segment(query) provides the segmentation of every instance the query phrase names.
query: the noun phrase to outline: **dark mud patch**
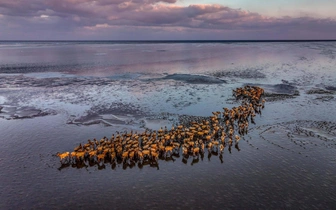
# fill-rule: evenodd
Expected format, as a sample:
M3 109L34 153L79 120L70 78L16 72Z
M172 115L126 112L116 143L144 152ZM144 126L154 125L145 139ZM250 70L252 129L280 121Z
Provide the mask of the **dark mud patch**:
M264 90L271 93L282 94L293 95L297 94L297 87L294 86L289 84L277 84L273 85L266 85L265 87L266 89Z
M103 124L107 126L119 125L123 125L127 124L127 120L121 120L126 118L121 118L117 116L112 115L108 116L103 116L98 114L92 113L91 113L84 116L74 119L68 121L67 124L86 125Z
M75 86L79 85L84 86L89 85L87 86L95 85L100 86L114 84L115 82L112 78L108 78L76 77L39 77L32 77L28 75L22 75L7 75L0 78L0 88L13 88L36 87L43 87L48 88L68 86Z
M336 91L336 87L334 86L325 86L325 89L331 91Z
M294 98L300 95L300 94L297 87L292 84L277 84L273 85L265 84L246 84L248 85L255 86L259 86L263 88L264 88L265 94L264 92L264 97L265 97L267 101L276 101L283 100L287 99Z
M328 95L324 95L326 96L320 96L315 98L315 100L324 101L322 102L330 101L334 99L334 96Z
M163 80L171 80L182 81L186 83L195 84L219 84L226 83L226 81L221 79L209 76L201 75L183 74L170 74L172 75L168 75L160 79Z
M12 74L17 73L37 72L54 71L56 69L60 71L64 66L56 65L54 65L50 63L43 64L33 63L22 63L20 64L8 64L0 65L1 73L8 73ZM75 65L71 66L74 67L75 67Z
M211 117L194 116L192 115L178 114L163 112L162 113L146 117L141 120L141 124L142 124L141 128L152 130L152 129L157 130L167 127L169 129L173 126L184 125L182 126L188 127L192 126L192 122L196 122L200 123L204 120L209 120L210 118Z
M209 117L196 116L188 115L179 115L178 120L179 124L183 125L187 127L188 127L192 126L192 122L196 122L200 123L204 120L208 120L211 118Z
M53 111L43 111L39 109L37 109L33 107L26 106L22 107L18 107L14 106L4 105L5 106L0 106L0 118L7 119L7 120L20 119L31 118L40 117L48 115L52 115L57 114Z
M232 71L220 71L213 73L209 74L216 77L225 77L234 78L251 79L266 78L266 76L265 74L260 72L260 69L245 69L247 70L236 71L238 70Z
M92 107L89 111L87 111L85 116L81 116L77 118L69 119L67 124L88 125L99 124L103 124L107 126L122 125L128 125L139 124L139 119L146 115L141 109L130 104L114 103L110 105Z
M315 95L313 94L319 95L314 99L316 100L324 102L333 100L334 98L333 93L334 95L334 91L330 88L328 88L332 90L327 90L325 86L325 90L324 88L313 88L307 91L306 93L310 95ZM330 87L332 86L327 86Z
M169 130L172 126L183 125L189 128L192 124L192 122L202 122L202 120L208 120L211 118L209 117L195 116L191 115L179 114L170 113L166 112L161 112L163 113L153 115L146 117L142 120L142 125L141 127L145 129L150 129L158 130L161 128L167 127Z
M108 77L109 78L115 80L133 80L138 79L143 75L140 73L125 73L123 74L118 74Z
M169 130L173 124L178 124L178 114L174 114L166 112L161 112L163 113L155 114L150 116L144 117L141 121L141 128L152 130L158 130L161 128L167 127Z
M287 99L291 99L295 98L295 96L293 95L291 95L277 94L269 93L265 92L264 96L268 102L277 101L285 100Z
M310 94L332 94L332 93L331 91L319 88L313 88L309 90L305 93Z
M210 117L198 116L182 114L164 113L160 113L160 114L149 116L151 117L146 117L145 121L150 122L155 122L158 124L154 127L158 128L155 130L157 130L161 127L163 128L165 125L169 130L171 126L173 126L182 125L186 127L191 127L193 122L202 123L203 120L210 120ZM146 124L147 125L142 128L146 128L153 129Z

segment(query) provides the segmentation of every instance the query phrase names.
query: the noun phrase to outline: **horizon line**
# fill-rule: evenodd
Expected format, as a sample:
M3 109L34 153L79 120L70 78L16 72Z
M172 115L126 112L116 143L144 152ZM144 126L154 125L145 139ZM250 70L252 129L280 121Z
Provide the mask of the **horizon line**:
M331 42L336 41L336 39L281 39L277 40L265 39L256 40L256 39L249 40L245 39L241 40L227 40L223 39L223 40L218 39L209 40L205 39L179 40L127 40L114 40L102 39L82 40L74 40L76 39L62 40L53 39L47 40L22 40L19 39L15 40L0 40L0 42L131 42L146 42L161 43L178 42L182 43L187 42L191 43L194 42L205 42L203 43L210 42Z

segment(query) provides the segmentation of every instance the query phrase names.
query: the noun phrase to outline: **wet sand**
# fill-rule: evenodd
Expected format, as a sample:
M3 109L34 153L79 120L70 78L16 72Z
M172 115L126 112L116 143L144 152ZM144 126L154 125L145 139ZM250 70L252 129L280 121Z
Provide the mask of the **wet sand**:
M1 135L0 164L0 182L1 186L0 209L58 209L62 208L141 209L221 209L334 209L336 202L334 191L336 184L336 120L335 93L336 75L334 69L336 62L332 54L325 54L328 45L302 43L298 46L263 46L256 54L267 51L269 60L258 60L247 69L242 65L230 64L218 70L216 64L220 58L206 68L200 65L197 72L192 73L186 68L179 68L179 72L153 73L149 71L127 72L102 76L83 75L72 72L8 73L2 72L0 79L0 131ZM71 166L62 168L56 153L71 150L88 139L108 137L117 131L156 129L176 123L186 123L194 119L210 116L212 111L221 111L224 106L230 108L241 104L232 95L232 90L247 84L257 85L265 89L266 106L261 115L255 118L256 124L250 125L248 134L242 137L237 148L225 149L223 155L207 152L198 160L190 158L186 161L181 157L158 161L159 165L129 165L125 167L121 164L98 166ZM295 56L289 59L278 51L289 49ZM234 63L247 62L244 58L235 57ZM233 51L245 46L236 46Z

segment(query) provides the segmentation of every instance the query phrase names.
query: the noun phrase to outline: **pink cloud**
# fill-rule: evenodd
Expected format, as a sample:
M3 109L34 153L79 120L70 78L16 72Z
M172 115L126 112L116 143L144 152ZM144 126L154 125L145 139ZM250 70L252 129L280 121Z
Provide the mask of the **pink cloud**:
M63 30L68 32L89 29L91 31L114 30L117 28L122 31L122 27L133 28L139 31L141 27L148 31L162 31L165 27L170 30L176 28L175 32L192 33L189 31L195 31L206 34L210 30L225 33L229 31L244 31L251 34L262 33L269 31L277 32L283 34L283 30L288 30L288 33L294 33L294 31L308 32L311 30L318 30L322 33L330 37L330 32L336 34L336 21L333 19L321 19L310 17L301 17L297 18L287 17L280 18L270 17L240 9L235 9L221 5L213 4L204 5L204 4L185 6L176 6L176 0L100 0L93 1L89 0L39 0L23 1L1 0L0 5L0 15L2 15L2 19L10 22L14 25L19 25L33 29L58 30L58 33ZM151 26L153 30L147 30Z

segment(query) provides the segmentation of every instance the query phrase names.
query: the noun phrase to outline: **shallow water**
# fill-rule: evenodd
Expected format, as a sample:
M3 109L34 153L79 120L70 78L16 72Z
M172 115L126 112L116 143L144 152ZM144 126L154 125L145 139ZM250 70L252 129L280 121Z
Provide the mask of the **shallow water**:
M302 43L162 43L156 44L58 43L0 43L0 168L0 209L58 209L62 208L143 209L175 208L186 209L217 209L221 208L236 209L336 209L336 199L334 188L336 184L336 112L335 99L336 75L335 42ZM185 163L181 157L174 157L175 160L159 160L159 165L129 166L105 164L105 169L97 166L78 168L68 167L62 168L56 153L70 150L89 139L109 136L117 131L142 130L146 128L156 129L192 119L196 116L210 116L211 112L240 105L232 96L232 89L247 84L259 85L265 89L266 106L261 115L256 117L256 125L251 124L249 132L239 143L239 148L225 149L223 156L205 153L203 158L196 159L190 158Z

